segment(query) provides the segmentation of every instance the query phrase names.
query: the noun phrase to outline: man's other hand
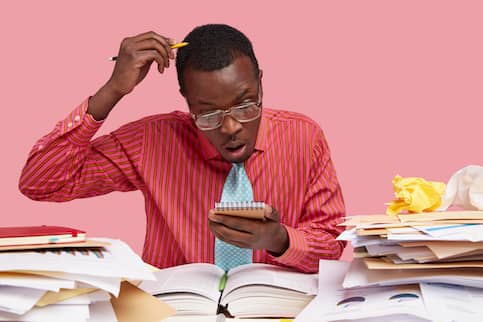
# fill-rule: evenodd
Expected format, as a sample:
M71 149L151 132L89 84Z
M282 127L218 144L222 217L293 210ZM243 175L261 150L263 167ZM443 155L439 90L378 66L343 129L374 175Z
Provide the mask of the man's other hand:
M280 256L285 252L289 245L289 240L287 232L283 225L279 221L280 217L276 209L267 205L264 210L264 219L260 220L250 219L232 216L215 214L213 209L210 210L208 216L210 229L217 238L223 241L242 248L261 249L265 249L274 256Z

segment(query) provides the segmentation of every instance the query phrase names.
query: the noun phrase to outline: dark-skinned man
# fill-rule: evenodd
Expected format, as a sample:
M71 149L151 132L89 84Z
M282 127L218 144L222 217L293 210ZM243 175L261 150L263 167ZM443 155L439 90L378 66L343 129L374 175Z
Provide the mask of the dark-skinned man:
M176 66L180 90L188 105L189 113L176 111L171 113L150 116L128 124L109 134L92 140L93 136L119 100L133 91L145 77L154 63L162 75L175 58L174 40L153 31L123 39L112 75L103 87L77 107L49 133L34 145L20 178L20 190L31 199L60 202L105 194L114 191L140 190L144 194L147 219L143 260L160 268L195 262L212 262L227 270L238 265L257 262L286 266L307 272L317 272L319 258L339 259L345 245L335 239L342 229L337 225L345 214L343 198L324 135L318 124L298 113L267 108L263 106L262 74L250 42L243 33L227 25L211 24L195 28L184 40L188 45L176 51ZM261 201L266 203L263 220L258 220L215 214L212 207L219 201ZM114 213L113 220L128 214Z

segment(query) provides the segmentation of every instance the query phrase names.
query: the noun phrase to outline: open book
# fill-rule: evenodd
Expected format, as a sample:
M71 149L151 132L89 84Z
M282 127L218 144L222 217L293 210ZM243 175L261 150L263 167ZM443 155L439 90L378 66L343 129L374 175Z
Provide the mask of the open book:
M230 270L227 274L220 268L212 264L204 263L182 265L154 272L158 281L145 281L140 284L140 288L162 300L176 309L178 315L215 315L221 309L234 317L294 317L317 295L317 274L305 274L285 268L267 264L249 264L240 266Z

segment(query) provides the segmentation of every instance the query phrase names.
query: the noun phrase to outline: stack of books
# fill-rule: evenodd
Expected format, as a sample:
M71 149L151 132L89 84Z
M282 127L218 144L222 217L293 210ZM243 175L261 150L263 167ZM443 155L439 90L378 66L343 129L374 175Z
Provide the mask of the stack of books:
M144 321L156 321L174 313L173 309L136 287L139 282L155 279L151 269L122 241L110 239L87 239L85 232L67 227L39 226L37 227L5 227L0 229L0 321L31 321L42 322L71 321L75 322L96 321L127 321L129 316L135 314Z

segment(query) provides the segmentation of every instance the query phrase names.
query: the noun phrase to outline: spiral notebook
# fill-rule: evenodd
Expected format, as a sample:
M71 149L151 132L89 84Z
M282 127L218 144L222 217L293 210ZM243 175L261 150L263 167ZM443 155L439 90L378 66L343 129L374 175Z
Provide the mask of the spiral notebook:
M215 214L228 215L232 216L243 217L253 219L260 219L260 220L264 218L264 214L265 202L250 202L244 201L242 202L225 202L215 203Z

